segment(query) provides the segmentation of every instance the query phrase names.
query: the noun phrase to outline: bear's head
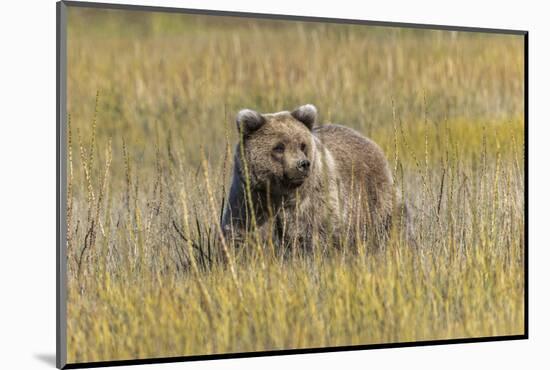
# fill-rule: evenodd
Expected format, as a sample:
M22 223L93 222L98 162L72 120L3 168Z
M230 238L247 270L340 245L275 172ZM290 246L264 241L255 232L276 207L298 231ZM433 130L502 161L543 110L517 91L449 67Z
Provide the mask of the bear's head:
M283 195L301 186L307 179L313 169L316 150L312 129L317 117L317 111L314 105L308 104L300 107L291 112L287 111L268 114L261 114L253 110L245 109L239 112L236 120L238 129L242 139L238 151L242 149L248 170L251 186L256 189L268 190L274 194ZM241 173L243 177L241 152L237 154L240 159Z

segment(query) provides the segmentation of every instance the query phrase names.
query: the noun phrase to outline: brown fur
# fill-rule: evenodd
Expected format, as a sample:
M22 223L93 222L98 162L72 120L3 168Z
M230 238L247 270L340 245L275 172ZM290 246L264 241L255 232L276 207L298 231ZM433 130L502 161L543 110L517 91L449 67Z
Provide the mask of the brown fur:
M273 237L284 246L300 246L309 250L320 241L323 246L330 241L339 243L360 238L380 241L380 237L387 234L396 202L392 178L387 161L380 147L354 130L343 126L332 124L314 127L317 112L313 105L305 105L292 112L285 111L272 114L261 114L248 110L240 111L236 122L243 137L235 149L233 177L227 204L221 223L226 237L242 241L253 227L264 237ZM309 162L309 170L303 166ZM249 198L254 206L249 206Z

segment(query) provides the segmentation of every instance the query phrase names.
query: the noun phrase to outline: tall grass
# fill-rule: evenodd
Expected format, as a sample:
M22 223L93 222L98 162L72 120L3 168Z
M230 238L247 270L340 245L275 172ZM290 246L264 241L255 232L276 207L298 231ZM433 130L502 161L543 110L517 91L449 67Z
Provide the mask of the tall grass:
M524 185L523 152L523 55L520 37L307 23L97 10L69 9L68 222L68 361L74 362L172 356L519 334L523 332ZM310 256L281 257L275 246L251 240L245 248L234 249L230 240L220 241L219 221L231 171L231 151L238 135L232 117L242 106L267 112L289 109L309 101L318 105L322 122L346 123L382 145L401 193L411 203L418 246L411 249L398 238L390 239L386 249L377 253L344 253L330 249Z

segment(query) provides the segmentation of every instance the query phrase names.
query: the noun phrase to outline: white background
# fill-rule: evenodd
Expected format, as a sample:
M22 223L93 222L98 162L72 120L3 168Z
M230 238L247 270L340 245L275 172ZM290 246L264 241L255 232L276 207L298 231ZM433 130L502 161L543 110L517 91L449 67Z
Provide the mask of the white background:
M0 79L0 303L0 368L53 368L55 355L55 170L55 0L50 0L3 1L1 14ZM549 368L550 330L549 321L550 246L548 242L549 176L548 166L550 90L549 86L550 45L548 12L543 1L413 1L380 0L372 2L344 0L322 2L311 0L274 0L262 3L253 0L135 1L125 3L254 12L484 27L521 29L530 31L530 55L529 184L530 340L521 341L452 345L228 360L141 366L140 369L210 369L351 368L394 368L399 367L431 369L497 368L501 369L536 368Z

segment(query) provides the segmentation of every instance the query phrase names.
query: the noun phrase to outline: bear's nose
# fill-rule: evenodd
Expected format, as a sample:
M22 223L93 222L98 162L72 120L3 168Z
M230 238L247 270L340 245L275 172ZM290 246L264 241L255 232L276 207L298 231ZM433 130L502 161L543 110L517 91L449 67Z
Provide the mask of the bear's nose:
M305 172L309 170L310 165L310 161L306 159L302 159L297 162L297 169L302 172Z

